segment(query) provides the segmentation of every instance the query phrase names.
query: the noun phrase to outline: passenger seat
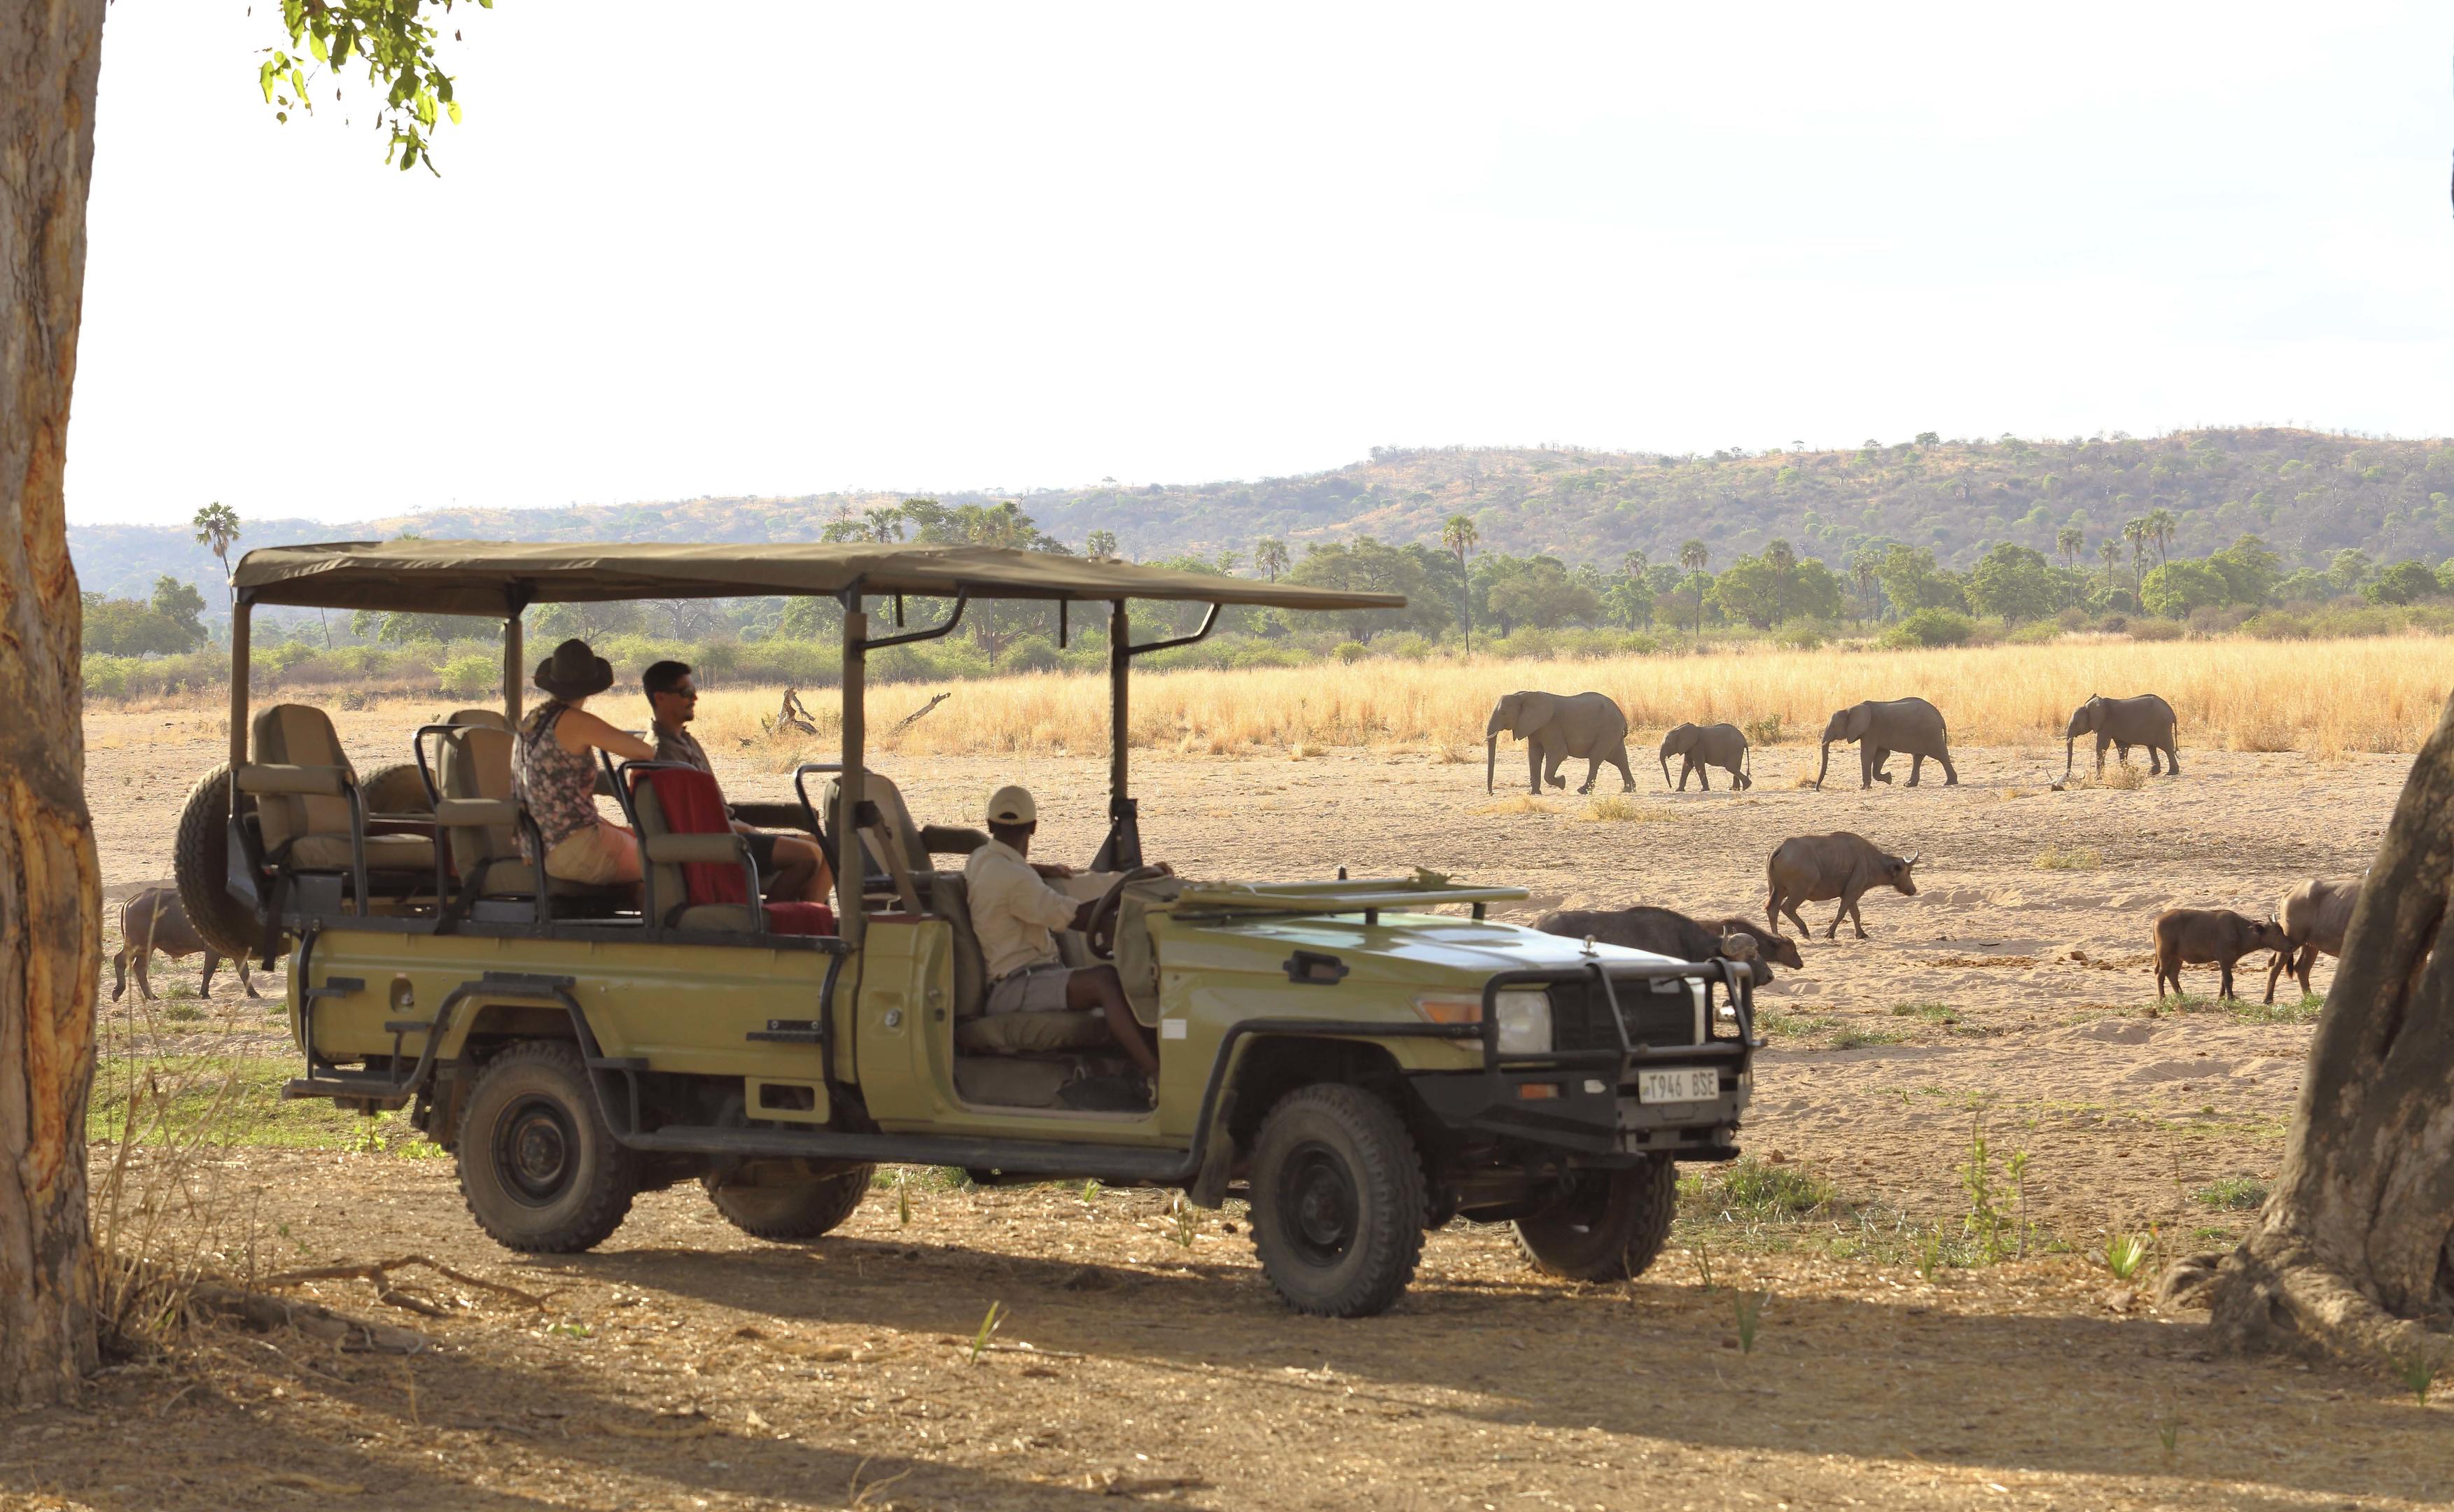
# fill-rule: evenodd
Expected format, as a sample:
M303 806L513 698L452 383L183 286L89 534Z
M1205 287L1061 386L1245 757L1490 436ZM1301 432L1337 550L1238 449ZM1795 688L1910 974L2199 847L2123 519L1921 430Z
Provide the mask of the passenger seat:
M601 915L628 897L628 888L602 888L558 878L548 878L543 907L537 896L537 871L524 857L519 838L523 822L512 778L513 736L499 724L459 724L455 715L455 728L443 732L437 753L437 824L449 842L453 866L462 882L455 907L471 917L494 922L540 921L555 914Z
M361 844L371 885L378 873L396 894L404 874L431 876L435 865L434 841L425 835L364 834L362 806L353 800L358 780L329 718L320 710L302 704L279 704L263 709L251 722L253 760L233 775L236 788L254 796L267 861L277 869L299 872L352 874L356 863L354 841Z
M622 769L645 859L651 867L649 899L664 926L682 930L804 936L835 935L835 915L825 904L800 901L760 902L756 894L757 877L746 837L733 830L716 779L699 768L678 764L633 763Z

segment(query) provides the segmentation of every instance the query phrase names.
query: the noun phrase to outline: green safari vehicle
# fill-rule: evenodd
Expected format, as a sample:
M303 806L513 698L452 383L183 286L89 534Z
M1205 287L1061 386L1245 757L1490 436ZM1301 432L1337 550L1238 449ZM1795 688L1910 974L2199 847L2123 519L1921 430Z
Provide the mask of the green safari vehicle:
M614 1233L636 1194L696 1179L732 1223L770 1240L814 1239L855 1211L880 1161L961 1167L982 1183L1066 1179L1179 1189L1197 1205L1244 1197L1263 1274L1291 1307L1332 1317L1384 1311L1410 1282L1426 1231L1456 1218L1510 1224L1534 1267L1563 1278L1616 1279L1643 1271L1667 1238L1678 1160L1728 1160L1751 1087L1752 978L1739 962L1689 962L1542 934L1484 917L1526 893L1417 870L1407 877L1237 883L1153 875L1128 783L1128 674L1136 655L1208 635L1225 604L1331 611L1401 606L1400 598L984 548L888 545L534 545L409 540L257 549L235 570L230 760L198 782L180 818L176 874L191 919L218 950L289 959L289 1015L306 1070L285 1092L370 1113L407 1107L424 1135L453 1153L469 1210L488 1235L519 1252L582 1252ZM542 877L511 769L526 678L520 615L536 603L783 595L831 597L842 615L841 759L800 767L790 801L735 802L736 817L816 837L838 877L830 933L787 933L759 902L760 879L741 839L667 823L654 763L608 764L601 781L641 837L645 886L609 894ZM984 975L959 865L985 837L958 824L915 823L891 778L867 764L864 675L874 652L951 632L976 599L1054 601L1063 637L1078 604L1104 605L1112 705L1111 799L1089 930L1060 937L1070 961L1112 960L1159 1052L1159 1076L1124 1108L1082 1096L1129 1070L1096 1013L983 1014ZM287 702L249 713L250 614L258 604L409 611L498 617L504 641L502 703L404 733L403 762L359 776L320 710ZM1136 599L1208 605L1195 635L1134 645L1127 604Z

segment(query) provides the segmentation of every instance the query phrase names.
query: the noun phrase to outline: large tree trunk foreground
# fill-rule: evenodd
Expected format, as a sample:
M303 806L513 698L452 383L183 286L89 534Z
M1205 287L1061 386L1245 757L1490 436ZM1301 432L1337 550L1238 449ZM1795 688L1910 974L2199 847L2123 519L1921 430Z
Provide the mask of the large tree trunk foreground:
M100 958L99 868L83 794L79 591L66 547L62 482L86 257L86 223L104 0L0 0L0 1406L64 1400L96 1361L85 1148L85 1107L94 1063L93 996Z
M2209 1305L2218 1342L2232 1349L2311 1348L2392 1369L2454 1367L2454 1336L2444 1331L2454 1305L2454 949L2447 948L2449 889L2454 887L2454 701L2416 759L2351 921L2336 976L2320 1017L2279 1179L2251 1236L2231 1255L2199 1257L2177 1263L2164 1280L2168 1299Z

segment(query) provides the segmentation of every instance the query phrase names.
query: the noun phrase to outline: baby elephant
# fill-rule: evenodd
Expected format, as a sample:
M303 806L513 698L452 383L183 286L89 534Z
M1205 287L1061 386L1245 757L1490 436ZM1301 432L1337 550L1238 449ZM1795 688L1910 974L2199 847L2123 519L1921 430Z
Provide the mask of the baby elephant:
M1619 910L1555 912L1544 916L1534 924L1539 931L1572 938L1585 938L1691 961L1706 961L1719 958L1748 961L1755 985L1761 986L1773 981L1772 961L1796 969L1804 963L1796 942L1734 917L1705 923L1666 908L1638 906Z
M1791 837L1780 844L1768 862L1768 918L1777 933L1784 911L1805 936L1812 931L1796 910L1799 902L1839 899L1840 905L1826 938L1837 938L1837 927L1844 917L1851 921L1857 938L1867 939L1859 912L1859 898L1869 889L1887 884L1905 897L1918 893L1912 873L1922 853L1904 858L1883 852L1855 833L1838 832L1829 835Z
M2237 960L2259 950L2289 952L2293 942L2276 919L2257 920L2229 910L2176 909L2160 914L2152 923L2156 953L2156 976L2160 1001L2164 998L2168 979L2172 995L2182 995L2181 968L2185 964L2217 964L2221 972L2220 998L2235 998L2233 975Z
M2313 878L2299 884L2284 895L2280 911L2281 926L2295 950L2278 954L2271 966L2264 1001L2272 1004L2278 981L2288 969L2296 978L2304 997L2311 991L2311 969L2318 955L2340 958L2351 915L2360 896L2363 877L2335 880Z
M1709 769L1718 765L1729 773L1731 786L1738 791L1752 787L1750 750L1745 735L1734 725L1722 723L1703 726L1683 722L1666 732L1659 751L1666 786L1670 779L1668 757L1674 754L1683 757L1678 779L1678 791L1684 792L1691 774L1700 781L1704 791L1710 792Z

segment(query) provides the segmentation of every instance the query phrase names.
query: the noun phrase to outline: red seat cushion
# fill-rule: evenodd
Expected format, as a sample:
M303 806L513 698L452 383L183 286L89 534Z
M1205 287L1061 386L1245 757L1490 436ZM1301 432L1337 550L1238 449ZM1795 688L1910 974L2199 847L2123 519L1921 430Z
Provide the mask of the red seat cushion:
M732 824L718 785L713 776L696 768L666 767L645 773L646 779L654 788L668 833L675 835L713 835L732 833ZM681 866L689 904L694 906L749 903L745 873L740 866L692 861Z
M769 932L780 935L812 936L834 936L836 932L835 917L827 904L805 901L787 901L764 903Z

